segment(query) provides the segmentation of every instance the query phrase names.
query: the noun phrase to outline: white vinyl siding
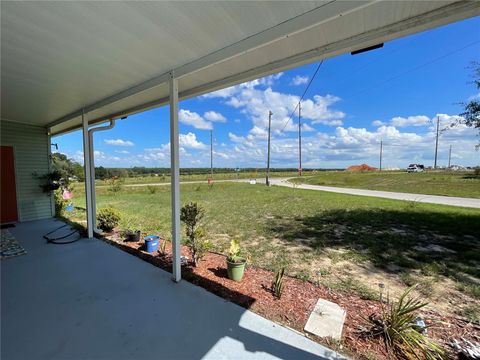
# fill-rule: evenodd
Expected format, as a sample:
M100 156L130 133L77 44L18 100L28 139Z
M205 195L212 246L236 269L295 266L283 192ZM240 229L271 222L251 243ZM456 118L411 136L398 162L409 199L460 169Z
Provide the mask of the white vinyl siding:
M17 201L19 221L28 221L52 217L52 198L41 190L40 185L41 181L36 178L33 174L43 175L49 171L48 145L48 136L45 128L2 120L0 129L2 146L13 146L14 150L15 171L17 194Z

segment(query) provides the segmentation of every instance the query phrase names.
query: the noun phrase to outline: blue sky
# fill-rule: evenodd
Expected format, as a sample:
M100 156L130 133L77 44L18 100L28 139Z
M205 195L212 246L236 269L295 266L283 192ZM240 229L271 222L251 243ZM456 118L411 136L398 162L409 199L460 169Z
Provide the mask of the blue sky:
M364 163L377 166L380 140L384 142L383 166L388 167L404 167L413 162L433 166L434 146L434 119L439 116L443 128L453 121L462 108L458 103L480 95L471 82L471 72L468 67L472 60L480 60L480 18L477 17L387 43L381 49L353 56L349 54L325 60L302 102L303 144L303 167L328 168L342 168L354 164ZM316 68L315 63L180 102L180 119L181 167L206 167L210 165L209 150L211 128L214 135L214 167L265 167L266 162L268 110L272 110L272 152L271 161L273 167L298 167L298 118L288 119ZM95 164L111 167L152 166L169 166L169 114L167 106L138 114L119 121L114 129L95 134ZM439 142L439 165L447 165L449 148L452 144L452 163L470 166L480 164L480 152L474 149L479 140L476 130L460 126L443 132ZM81 133L77 131L53 139L60 151L83 163Z

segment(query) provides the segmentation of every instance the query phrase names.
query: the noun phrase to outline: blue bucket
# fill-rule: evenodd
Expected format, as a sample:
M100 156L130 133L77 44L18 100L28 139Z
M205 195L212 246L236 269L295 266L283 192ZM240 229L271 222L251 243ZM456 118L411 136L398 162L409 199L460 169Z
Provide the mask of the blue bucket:
M158 250L158 246L160 239L160 237L156 235L149 235L144 237L145 245L146 243L146 251L152 253Z

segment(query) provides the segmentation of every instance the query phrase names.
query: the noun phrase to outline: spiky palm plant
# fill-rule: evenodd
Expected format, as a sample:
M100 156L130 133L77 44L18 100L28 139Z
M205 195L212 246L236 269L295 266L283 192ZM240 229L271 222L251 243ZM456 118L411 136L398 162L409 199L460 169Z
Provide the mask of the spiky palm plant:
M445 350L424 334L427 327L420 329L415 324L417 316L417 311L427 305L419 300L411 297L410 294L416 286L412 286L405 291L396 303L391 303L387 297L387 304L382 304L382 310L380 316L370 315L368 319L371 325L370 330L367 332L372 336L382 336L388 352L393 353L401 358L412 359L418 359L437 360L445 358Z
M283 291L283 278L285 271L285 267L281 267L276 273L274 281L272 283L272 291L276 298L280 299Z

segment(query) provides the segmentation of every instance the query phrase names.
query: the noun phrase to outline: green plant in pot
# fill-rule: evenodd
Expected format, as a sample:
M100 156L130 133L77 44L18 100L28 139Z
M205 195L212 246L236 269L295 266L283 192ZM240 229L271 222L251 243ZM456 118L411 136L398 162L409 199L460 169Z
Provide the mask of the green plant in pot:
M240 244L238 240L231 240L230 247L226 262L227 262L227 271L229 279L236 281L241 281L243 277L246 263L246 259L241 256L241 251Z
M141 231L139 230L125 229L122 234L125 239L126 242L139 242L140 240L141 235Z

